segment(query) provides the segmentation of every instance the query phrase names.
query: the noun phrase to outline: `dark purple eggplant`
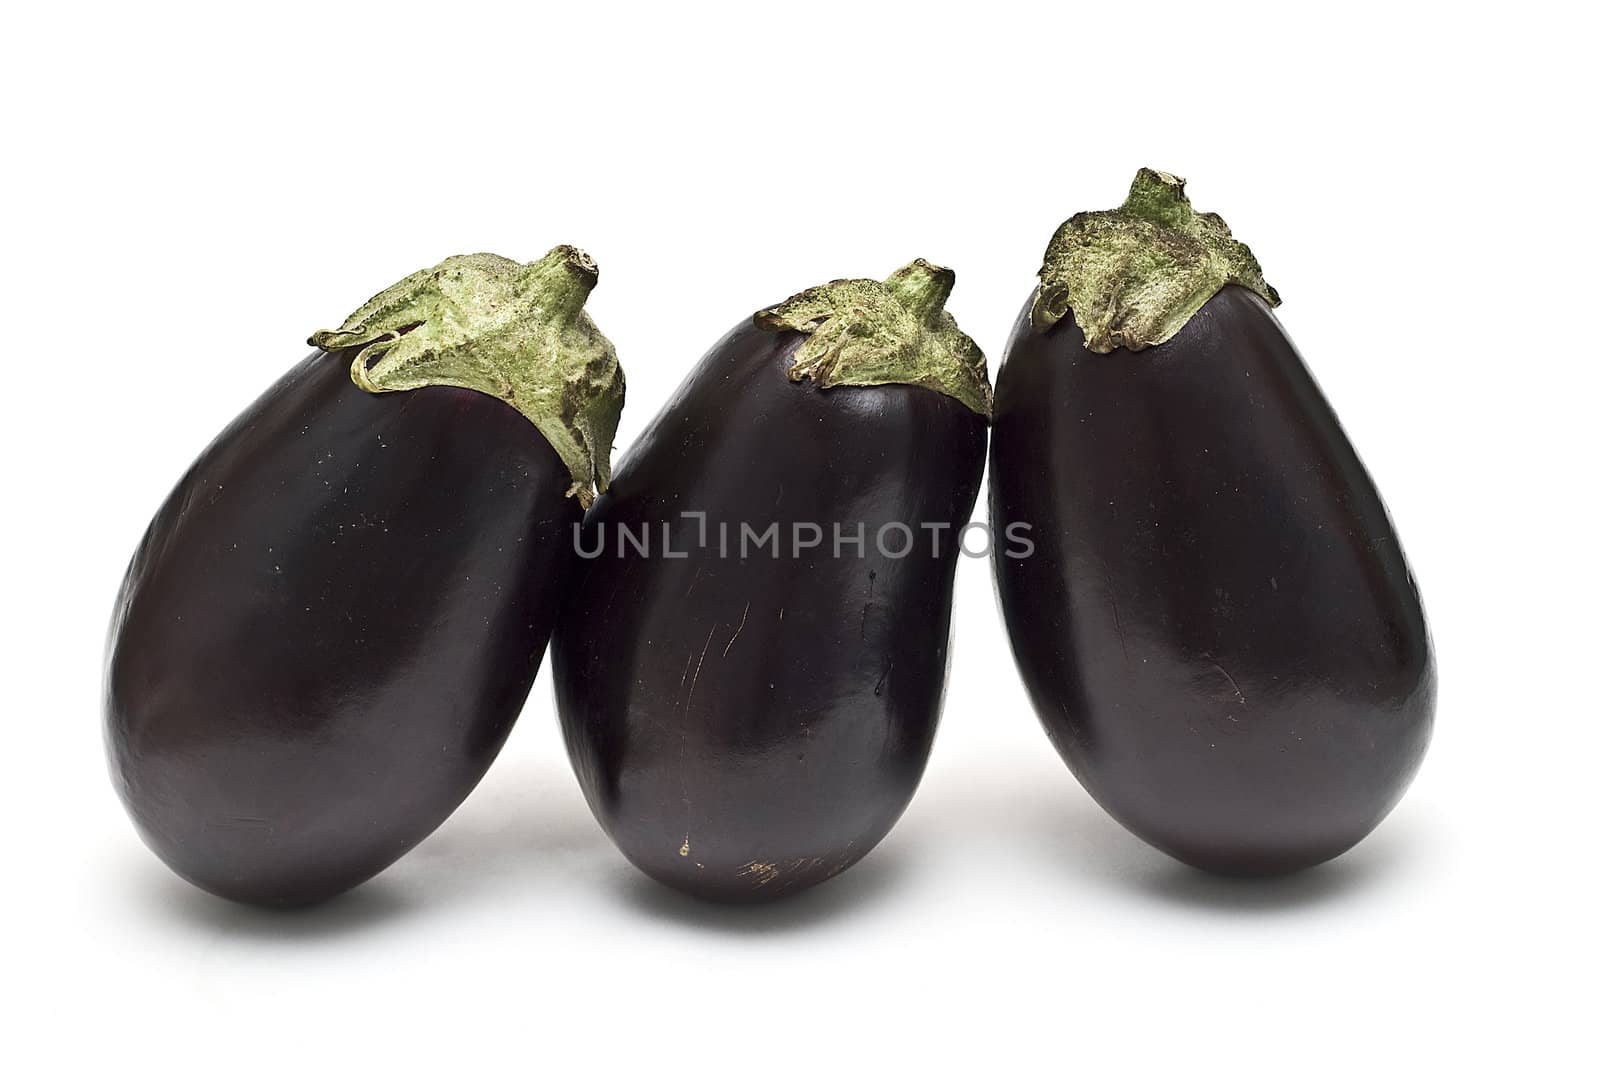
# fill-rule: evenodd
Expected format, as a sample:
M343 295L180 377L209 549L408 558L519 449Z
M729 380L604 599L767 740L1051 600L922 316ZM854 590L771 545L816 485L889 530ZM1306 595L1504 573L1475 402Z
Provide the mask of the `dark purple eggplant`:
M1430 738L1437 676L1420 598L1379 493L1270 307L1279 303L1252 256L1216 216L1193 213L1179 179L1142 170L1123 209L1075 216L1057 232L997 377L990 475L992 523L999 532L1025 524L1033 553L995 556L998 590L1013 649L1035 709L1061 756L1094 798L1129 830L1182 861L1224 874L1271 876L1335 858L1365 837L1395 805L1415 774Z
M942 700L958 532L970 517L981 479L990 396L982 355L943 309L954 273L917 261L882 282L845 280L808 290L736 327L709 352L619 465L614 485L585 517L581 547L588 561L552 644L558 708L571 759L597 819L629 860L653 878L701 897L742 902L775 898L821 882L859 860L885 835L909 802L926 765Z
M106 683L106 736L115 784L145 842L180 876L222 897L274 906L302 905L334 896L383 870L437 827L474 787L495 757L527 696L576 562L571 533L596 485L604 489L624 383L612 349L581 309L597 275L592 261L574 248L560 247L529 266L487 255L452 258L381 293L335 331L313 335L317 350L288 372L207 447L155 516L126 574L111 626Z

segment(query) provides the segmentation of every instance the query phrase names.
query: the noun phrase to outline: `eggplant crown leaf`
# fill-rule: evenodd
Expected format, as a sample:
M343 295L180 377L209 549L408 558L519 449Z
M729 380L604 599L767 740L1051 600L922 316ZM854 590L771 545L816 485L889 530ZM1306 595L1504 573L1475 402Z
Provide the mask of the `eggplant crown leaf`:
M1254 291L1273 307L1281 303L1276 291L1266 283L1259 263L1246 245L1233 239L1226 223L1216 214L1195 212L1186 195L1184 179L1147 168L1139 170L1124 204L1116 210L1080 213L1062 224L1050 241L1039 275L1039 288L1029 315L1034 331L1046 331L1071 311L1092 352L1109 353L1120 347L1135 351L1170 340L1224 285L1237 284Z
M487 253L456 256L406 277L360 306L338 330L314 332L308 343L326 350L353 350L351 378L360 389L375 394L448 384L502 399L525 416L557 451L573 479L569 491L586 509L610 483L612 444L624 401L625 380L614 349L583 309L599 275L593 259L580 250L563 244L528 265Z
M918 258L884 280L841 279L806 290L755 314L756 324L770 330L793 330L809 336L798 348L787 377L794 382L809 377L820 387L902 384L926 387L954 398L986 419L992 415L992 394L983 353L943 307L954 285L955 272Z

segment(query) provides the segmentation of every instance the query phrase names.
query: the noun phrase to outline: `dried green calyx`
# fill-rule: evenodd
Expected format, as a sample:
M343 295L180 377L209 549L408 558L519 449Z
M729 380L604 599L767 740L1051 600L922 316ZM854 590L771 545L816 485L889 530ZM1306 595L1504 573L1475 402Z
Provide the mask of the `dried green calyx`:
M624 400L625 382L614 348L584 312L584 304L599 275L593 259L573 246L558 246L539 260L524 265L492 254L454 255L433 268L414 273L369 300L334 331L317 331L308 342L325 350L354 350L350 375L360 389L376 394L443 384L469 389L502 399L528 418L557 451L573 478L569 491L586 509L610 483L610 452Z
M954 398L986 418L992 416L992 393L982 352L943 308L954 285L954 272L919 259L893 273L887 280L844 279L813 287L756 314L756 324L771 330L794 330L810 336L798 347L788 377L795 382L809 376L819 387L903 384L923 386Z
M1196 213L1184 193L1184 179L1146 168L1139 171L1123 205L1119 209L1076 214L1057 230L1047 249L1030 318L1034 331L1046 331L1070 310L1091 352L1108 353L1120 347L1135 351L1167 341L1223 286L1236 283L1253 291L1274 307L1281 302L1248 247L1233 239L1226 223L1214 213Z

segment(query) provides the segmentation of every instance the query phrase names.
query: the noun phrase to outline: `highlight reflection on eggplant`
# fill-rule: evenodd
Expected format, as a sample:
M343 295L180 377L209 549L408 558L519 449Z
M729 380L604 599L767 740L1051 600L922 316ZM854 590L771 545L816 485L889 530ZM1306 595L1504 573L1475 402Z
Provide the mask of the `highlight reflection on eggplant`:
M1212 871L1250 875L1284 873L1332 859L1361 840L1394 806L1418 769L1431 732L1437 677L1419 595L1378 492L1270 307L1279 302L1250 253L1215 215L1194 214L1178 178L1145 170L1120 210L1073 216L1053 238L1037 290L1019 318L997 379L990 480L993 526L1026 522L1037 548L1030 558L994 557L999 593L1014 652L1035 709L1065 761L1092 795L1127 828L1177 858Z
M583 545L589 561L552 642L557 701L571 758L594 813L625 855L647 874L689 893L726 900L766 900L821 882L863 857L887 832L907 805L926 765L942 698L958 531L971 515L982 470L990 395L982 355L943 309L954 274L918 260L885 281L844 280L808 290L736 327L709 352L619 465L614 485L585 517ZM647 553L623 539L655 541Z
M271 905L302 905L334 895L376 874L429 834L474 787L502 745L534 679L575 560L571 531L597 486L604 490L624 385L614 352L582 310L597 275L592 260L569 246L526 266L486 254L451 258L378 294L337 330L313 335L317 350L289 371L206 449L157 513L129 567L112 622L106 680L106 738L116 787L147 844L182 877L223 897Z

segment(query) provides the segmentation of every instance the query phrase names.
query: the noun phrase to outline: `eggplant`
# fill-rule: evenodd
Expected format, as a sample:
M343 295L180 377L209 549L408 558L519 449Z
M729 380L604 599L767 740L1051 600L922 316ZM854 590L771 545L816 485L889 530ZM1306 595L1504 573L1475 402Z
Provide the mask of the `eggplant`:
M337 329L312 335L317 350L294 366L210 444L157 512L126 573L113 615L105 681L105 736L115 785L145 843L180 876L218 896L262 905L297 906L324 900L377 874L434 830L468 794L492 762L527 697L576 563L571 532L597 488L604 489L625 384L613 350L582 309L598 275L591 259L572 247L559 247L527 266L486 254L451 258L378 294Z
M651 877L694 896L723 901L767 901L819 883L857 862L886 834L908 804L926 765L942 702L958 536L976 504L991 398L983 356L944 310L954 273L918 260L884 281L842 280L807 290L737 325L709 351L619 464L614 484L584 519L579 550L586 563L552 641L556 701L569 754L593 813L627 859Z
M1120 210L1076 215L1057 231L997 374L990 475L991 524L1027 535L1031 552L994 555L998 593L1015 658L1035 710L1065 762L1093 797L1127 829L1181 861L1222 874L1255 876L1288 873L1334 858L1364 838L1394 807L1418 769L1431 735L1437 672L1419 593L1378 491L1271 308L1279 301L1250 252L1216 215L1194 213L1179 178L1145 169Z

